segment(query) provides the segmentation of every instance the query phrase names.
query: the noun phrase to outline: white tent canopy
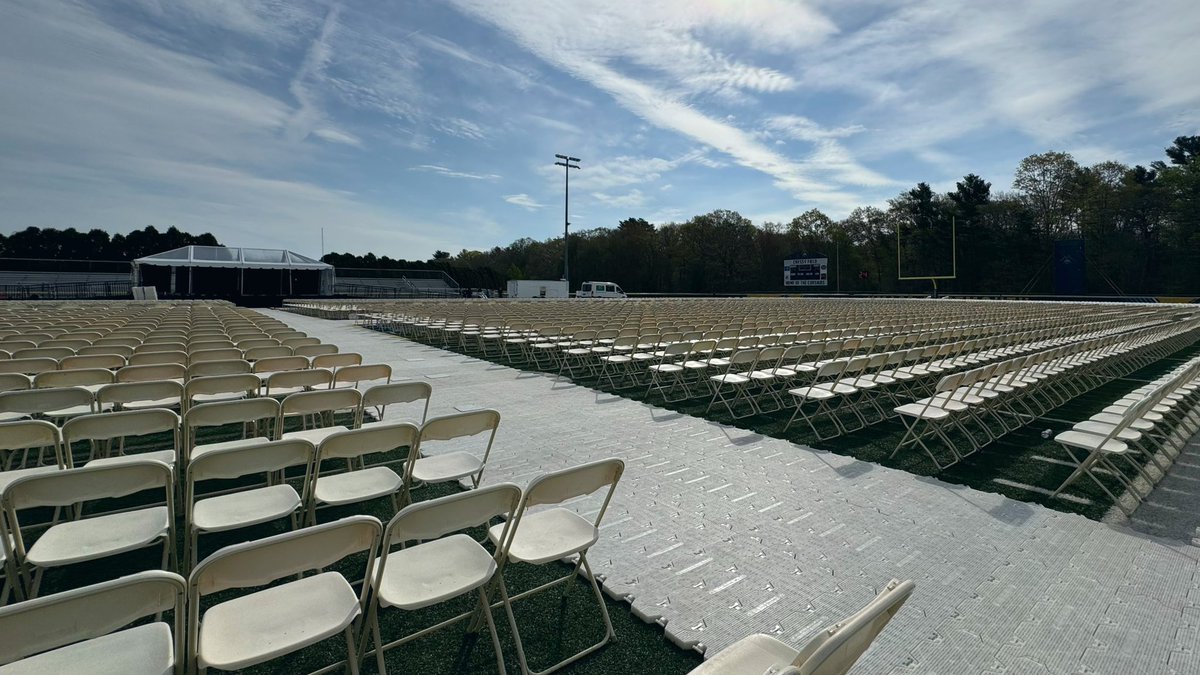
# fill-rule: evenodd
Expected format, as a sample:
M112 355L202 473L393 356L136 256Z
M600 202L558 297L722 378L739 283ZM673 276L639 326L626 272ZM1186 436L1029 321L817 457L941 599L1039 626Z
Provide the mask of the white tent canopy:
M332 270L332 266L314 259L290 251L279 249L272 249L192 245L178 248L168 251L139 258L133 261L135 265L153 265L175 267L219 267L261 269L327 270Z

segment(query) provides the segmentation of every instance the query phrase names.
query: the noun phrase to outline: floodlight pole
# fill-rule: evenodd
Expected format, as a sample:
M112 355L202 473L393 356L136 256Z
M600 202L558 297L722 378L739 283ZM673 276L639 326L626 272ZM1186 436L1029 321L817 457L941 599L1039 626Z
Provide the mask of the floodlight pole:
M564 166L564 264L563 279L567 284L567 296L570 297L569 264L569 236L568 232L569 226L569 169L580 169L578 163L581 159L556 153L555 158L562 160L555 162L555 166Z

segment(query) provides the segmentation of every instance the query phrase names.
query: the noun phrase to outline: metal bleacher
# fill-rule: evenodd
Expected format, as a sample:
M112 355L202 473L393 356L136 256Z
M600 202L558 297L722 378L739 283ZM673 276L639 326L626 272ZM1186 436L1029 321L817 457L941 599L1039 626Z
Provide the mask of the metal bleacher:
M68 299L130 297L131 292L130 274L126 273L43 271L0 271L0 299Z

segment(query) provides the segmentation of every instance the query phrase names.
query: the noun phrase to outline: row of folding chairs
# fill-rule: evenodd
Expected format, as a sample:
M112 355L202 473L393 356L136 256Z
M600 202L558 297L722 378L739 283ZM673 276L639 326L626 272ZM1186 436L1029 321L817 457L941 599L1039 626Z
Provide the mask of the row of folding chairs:
M232 360L244 360L251 363L274 358L298 357L312 360L338 356L338 349L335 345L321 344L294 348L287 346L266 346L243 349L236 347L206 349L189 353L176 349L174 344L163 344L164 350L149 350L127 355L107 352L82 355L65 348L32 349L18 351L9 358L6 352L0 352L0 373L12 373L33 374L56 370L93 369L99 368L115 370L128 366L144 365L175 364L186 366L213 361Z
M1140 504L1154 486L1167 472L1186 444L1200 429L1200 356L1190 360L1158 378L1127 393L1089 418L1056 435L1054 440L1060 444L1074 466L1073 471L1052 494L1056 497L1085 474L1130 516L1133 510L1101 478L1106 476L1116 481L1125 494L1131 495L1135 504Z
M226 374L203 375L182 371L180 366L131 366L137 373L102 371L58 371L40 374L32 378L16 374L0 374L0 422L34 416L52 419L62 419L81 414L153 407L177 408L183 413L194 404L264 396L277 397L305 391L351 387L374 381L390 381L391 369L388 364L356 364L333 368L316 368L270 369L264 372L229 368L218 371Z
M1173 353L1191 343L1200 331L1200 321L1190 320L1156 328L1149 328L1058 347L940 378L934 395L894 408L907 429L891 456L909 448L920 448L939 469L944 469L1007 433L1026 424L1079 395ZM948 462L939 461L928 441L939 440L952 455ZM949 434L950 429L966 440L972 449L963 452Z
M620 459L607 459L540 476L523 489L511 483L496 484L404 507L385 525L373 517L358 515L222 548L198 563L186 579L169 571L149 571L0 608L0 664L35 671L143 672L150 666L158 672L195 673L210 669L235 670L270 662L335 637L345 639L346 658L321 672L343 665L357 674L361 661L373 655L379 673L387 673L384 652L456 623L469 621L473 627L486 625L500 672L505 672L504 657L492 612L502 608L510 625L522 673L532 673L512 604L560 584L571 584L583 570L605 627L602 639L540 672L554 671L601 648L616 636L599 586L586 558L625 466ZM383 637L380 614L421 610L464 596L476 598L475 609L409 634ZM570 557L577 560L571 573L515 596L508 593L503 572L509 563L543 565ZM602 493L602 506L586 517L563 505L570 500ZM365 552L365 563L351 571L344 560ZM479 541L464 532L482 526L485 532ZM173 611L173 625L160 621L164 611ZM327 569L340 563L349 574ZM154 615L154 623L139 622Z

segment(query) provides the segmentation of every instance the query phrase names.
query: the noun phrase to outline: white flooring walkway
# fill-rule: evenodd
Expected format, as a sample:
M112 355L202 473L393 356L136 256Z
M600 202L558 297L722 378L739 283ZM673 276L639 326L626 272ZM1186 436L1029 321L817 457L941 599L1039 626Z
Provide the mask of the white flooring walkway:
M609 456L623 457L628 467L591 558L610 595L628 598L637 614L660 622L675 642L717 650L750 632L768 632L799 645L814 631L864 605L890 577L915 579L917 592L860 663L861 673L1200 673L1200 549L1185 542L1161 538L774 439L359 328L348 322L327 321L281 312L267 312L308 333L364 355L365 362L391 363L395 379L425 379L435 387L430 415L482 407L498 408L503 419L484 482L513 481L523 485L538 473ZM581 501L574 506L586 513L595 502Z

